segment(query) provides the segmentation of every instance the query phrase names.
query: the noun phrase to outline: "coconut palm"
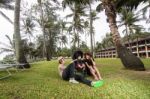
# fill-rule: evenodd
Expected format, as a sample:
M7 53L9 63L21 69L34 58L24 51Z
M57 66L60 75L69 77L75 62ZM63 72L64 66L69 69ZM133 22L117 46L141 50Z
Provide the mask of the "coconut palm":
M96 44L95 48L94 48L97 53L98 51L103 49L102 44L100 42L96 42Z
M145 70L144 65L140 59L133 55L131 51L128 51L126 47L122 45L120 37L118 30L118 28L116 24L116 17L117 9L121 8L123 6L127 6L132 9L133 8L138 6L138 5L134 5L133 1L131 0L127 1L123 0L117 0L115 1L111 0L113 1L105 0L101 0L102 3L99 4L97 8L97 10L105 10L105 13L107 17L107 21L109 24L110 29L112 34L113 40L115 44L119 58L120 58L124 66L129 69L140 70ZM130 1L131 4L129 6L125 4L129 4ZM139 2L137 3L139 4ZM131 5L132 3L133 5Z
M147 3L145 7L140 10L143 14L143 17L146 21L146 23L150 23L150 0L144 0L144 3ZM148 11L149 15L147 18L146 15Z
M125 0L100 0L101 2L97 7L97 11L100 11L105 10L105 13L107 17L107 21L109 24L110 29L112 34L113 40L113 41L115 44L118 55L122 62L125 67L129 69L140 70L145 70L143 62L138 58L132 54L132 52L127 50L127 49L121 42L120 34L119 34L117 25L116 24L116 19L117 9L119 9L123 6L127 6L130 9L136 8L142 1L143 3L143 0L127 0L129 1ZM65 0L67 3L71 5L71 4L75 3L84 4L88 4L89 2L89 0Z
M73 22L70 27L71 28L73 28L70 30L74 31L72 32L76 34L73 36L80 37L80 36L78 35L81 33L83 33L84 29L83 31L84 25L84 20L80 17L85 16L86 16L85 11L84 13L84 9L87 8L77 3L75 3L72 5L69 4L67 0L64 0L63 3L63 5L64 9L66 5L69 5L70 9L71 9L72 13L66 16L66 18L71 17L73 17ZM80 44L80 42L79 40L81 39L79 38L77 42L74 43L77 43L78 48Z
M84 22L84 30L85 40L86 46L87 44L87 38L89 35L89 24L88 20Z
M112 38L112 34L110 33L106 33L105 37L103 38L102 43L105 47L106 48L108 48L114 46L113 39Z
M5 52L9 52L13 53L14 57L15 55L15 48L14 43L8 35L5 35L8 40L9 40L9 44L3 43L5 42L0 42L0 46L1 45L4 47L0 47L0 54Z
M137 27L135 30L135 35L134 35L136 39L137 44L137 48L140 48L139 47L139 43L137 42L139 42L139 38L140 38L144 35L142 33L143 27ZM137 53L138 58L139 56L140 58L139 53L139 49L138 50Z
M43 45L44 43L43 47L44 51L43 49L43 57L45 57L47 52L46 47L46 42L45 33L44 20L43 11L43 7L42 9L43 4L41 0L37 0L38 4L39 4L40 12L40 21L41 25L40 23L43 34L43 38L44 36L43 41Z
M30 41L31 43L31 37L34 35L32 33L34 30L35 25L33 21L32 22L32 18L28 17L27 16L24 20L23 18L23 26L22 26L24 31L26 35L28 35Z
M64 44L65 47L67 42L67 37L65 36L64 31L67 31L67 28L66 25L68 23L62 20L59 22L61 31L60 40L60 44L62 49Z
M15 14L14 19L14 31L15 45L16 59L18 63L22 63L26 65L23 66L26 68L30 68L30 66L27 61L25 57L22 44L21 40L20 29L20 6L21 0L15 0L15 9L14 16Z
M40 13L40 19L38 18L39 25L41 26L41 29L43 33L43 45L44 43L43 47L44 51L43 49L43 57L46 57L48 61L49 59L50 61L50 57L52 57L48 55L51 55L49 53L49 49L47 48L49 44L47 44L48 40L49 40L47 36L50 32L48 28L52 28L48 26L50 26L52 22L51 21L53 20L52 17L56 19L58 17L54 16L56 9L56 7L52 7L52 3L51 5L52 2L48 0L43 1L41 0L36 0L38 1L38 5ZM51 0L53 1L57 3L58 3L57 0ZM38 11L37 9L36 11ZM50 19L52 20L49 20Z
M92 10L91 5L89 3L90 11L89 17L90 23L90 31L91 45L91 52L94 58L94 49L93 49L95 46L95 34L93 24L93 20L94 22L97 18L98 19L96 11Z
M138 27L140 27L140 25L136 25L136 22L138 22L144 19L140 18L138 17L140 17L139 13L134 14L133 11L129 10L125 9L127 8L122 8L119 13L120 16L120 20L117 22L119 22L119 26L125 26L125 30L122 31L126 33L125 34L127 38L128 43L130 50L132 50L131 47L130 42L130 38L131 40L130 34L133 33L134 30Z
M0 0L0 8L3 9L14 10L14 5L13 7L12 2L15 0ZM0 10L0 14L12 24L13 24L12 20Z

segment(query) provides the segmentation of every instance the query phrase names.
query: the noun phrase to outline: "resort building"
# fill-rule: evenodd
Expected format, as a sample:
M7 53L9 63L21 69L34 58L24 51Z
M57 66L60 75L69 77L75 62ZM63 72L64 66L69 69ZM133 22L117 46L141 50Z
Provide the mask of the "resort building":
M139 38L139 40L135 40L129 43L126 42L124 45L128 48L128 51L130 49L134 55L135 55L142 58L150 58L150 36L149 36L145 38ZM117 56L116 50L115 47L111 47L109 48L103 49L97 52L96 51L95 57L98 58L116 58Z

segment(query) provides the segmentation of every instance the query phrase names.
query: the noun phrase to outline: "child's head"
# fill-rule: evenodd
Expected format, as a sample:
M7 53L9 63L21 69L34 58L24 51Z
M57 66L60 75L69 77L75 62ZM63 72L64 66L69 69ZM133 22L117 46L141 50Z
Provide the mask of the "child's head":
M65 60L64 62L64 57L60 56L59 58L58 56L58 63L60 64L64 64Z
M78 59L84 58L83 57L83 52L79 50L77 51L75 51L72 58L73 60Z

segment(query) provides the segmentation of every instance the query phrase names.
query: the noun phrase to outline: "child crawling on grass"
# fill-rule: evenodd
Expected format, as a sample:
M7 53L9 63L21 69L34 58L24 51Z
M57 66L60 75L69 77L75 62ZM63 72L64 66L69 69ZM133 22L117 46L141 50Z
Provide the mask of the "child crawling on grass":
M63 57L59 57L58 60L59 64L58 69L60 75L62 79L70 82L71 83L79 83L80 82L89 86L96 87L97 87L101 86L101 82L99 81L91 81L84 78L84 76L76 74L75 73L75 68L74 63L70 63L66 68L65 65L65 59ZM82 65L81 63L80 65Z

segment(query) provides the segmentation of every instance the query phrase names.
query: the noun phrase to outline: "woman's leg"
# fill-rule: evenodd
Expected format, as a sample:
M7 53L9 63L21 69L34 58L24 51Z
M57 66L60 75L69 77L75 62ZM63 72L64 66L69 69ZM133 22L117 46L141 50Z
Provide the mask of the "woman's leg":
M96 73L92 67L90 67L90 71L95 80L98 80L98 75L97 77Z
M93 67L99 80L103 79L102 78L99 71L95 65L94 67Z

